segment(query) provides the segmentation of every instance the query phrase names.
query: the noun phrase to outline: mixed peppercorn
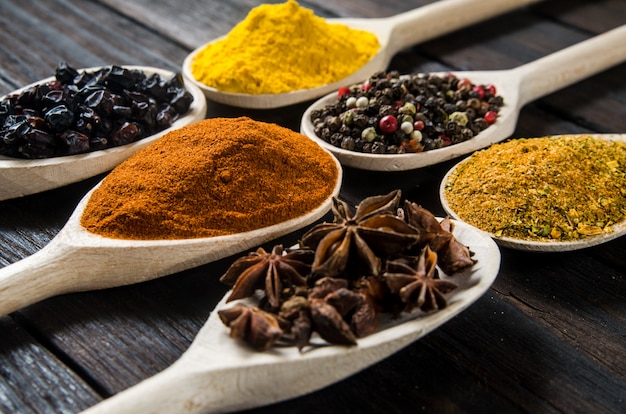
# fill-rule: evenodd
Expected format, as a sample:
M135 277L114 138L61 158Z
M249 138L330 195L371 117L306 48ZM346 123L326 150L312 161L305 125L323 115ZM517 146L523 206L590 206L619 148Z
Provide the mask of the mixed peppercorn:
M399 208L400 190L385 195L370 197L362 201L354 214L346 203L333 199L334 222L318 224L303 235L298 249L286 251L278 244L270 253L261 248L235 261L220 280L234 288L226 301L254 297L263 290L258 306L239 304L218 311L221 321L230 328L231 336L242 340L257 349L263 350L279 344L296 346L300 349L315 343L312 339L314 331L327 344L355 345L358 339L377 331L381 313L399 314L419 309L424 312L436 311L447 307L446 295L458 287L454 282L440 276L440 270L450 277L475 264L473 253L452 235L453 227L449 219L438 221L432 213L414 203L406 201L403 208Z
M397 71L376 73L366 82L339 89L337 102L311 112L311 119L316 136L333 145L346 150L378 154L416 153L444 147L471 139L496 121L499 111L503 104L503 98L497 95L494 85L476 85L466 78L461 79L452 74L441 75L431 74L399 75Z
M128 144L170 127L177 118L188 111L194 97L185 89L182 77L179 73L166 81L157 74L148 75L140 70L132 70L117 66L109 66L93 72L79 71L63 62L57 66L54 80L29 87L20 93L6 96L0 101L0 155L30 159L38 159L83 153Z

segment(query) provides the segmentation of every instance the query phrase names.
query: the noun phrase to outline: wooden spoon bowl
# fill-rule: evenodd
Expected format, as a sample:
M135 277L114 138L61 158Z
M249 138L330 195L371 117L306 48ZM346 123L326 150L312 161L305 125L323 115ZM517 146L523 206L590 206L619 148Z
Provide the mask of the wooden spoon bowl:
M171 127L138 141L122 146L81 154L33 160L11 158L0 154L0 201L13 198L20 197L56 188L107 172L132 155L172 130L177 129L203 119L206 115L207 102L202 91L188 81L185 88L192 94L194 99L188 112L175 121ZM124 66L129 69L138 69L149 75L156 73L163 78L168 78L174 75L172 72L157 68L140 66ZM35 85L51 81L55 77L51 77L16 90L12 93L19 93L24 90ZM86 68L79 71L94 71L100 68Z
M275 348L265 352L255 351L231 338L227 329L214 310L187 351L169 368L129 389L85 411L89 414L110 413L189 413L230 412L269 404L306 394L336 382L364 369L385 358L432 331L463 311L487 291L497 276L500 264L500 253L495 243L487 236L468 225L455 222L454 236L474 252L477 263L469 269L450 278L458 287L448 298L448 307L433 313L412 313L401 319L385 323L378 332L360 339L356 346L325 346L301 353L295 347ZM228 292L215 309L224 307Z
M344 166L377 171L400 171L416 169L446 161L472 152L508 138L515 130L520 110L525 104L622 62L626 59L626 25L625 25L537 60L510 70L453 72L457 77L470 79L474 84L493 84L497 90L497 94L503 97L504 103L496 122L471 139L460 143L441 148L418 153L392 154L373 154L346 150L335 146L316 136L311 119L311 112L336 102L337 96L336 92L331 93L312 104L304 113L301 123L301 132L334 154Z
M292 232L312 223L330 210L333 197L338 195L342 179L341 166L333 156L339 172L331 195L316 208L305 215L267 227L247 232L217 237L165 240L126 240L103 237L90 232L81 226L80 220L93 189L81 200L66 224L50 243L38 252L20 261L0 269L0 317L44 299L64 293L108 288L142 282L208 263L251 248Z
M347 18L343 19L328 19L329 23L344 24L352 28L366 30L377 35L380 45L379 52L365 65L348 77L319 87L292 91L288 93L274 94L254 94L225 92L206 85L195 78L191 69L192 63L198 53L208 45L221 39L214 39L192 51L183 61L183 73L187 80L203 91L207 98L220 103L243 108L266 109L282 107L318 98L343 86L363 81L375 72L386 69L392 57L399 51L411 45L425 41L522 6L534 3L539 0L492 0L488 2L481 0L443 0L417 9L386 18L368 19Z

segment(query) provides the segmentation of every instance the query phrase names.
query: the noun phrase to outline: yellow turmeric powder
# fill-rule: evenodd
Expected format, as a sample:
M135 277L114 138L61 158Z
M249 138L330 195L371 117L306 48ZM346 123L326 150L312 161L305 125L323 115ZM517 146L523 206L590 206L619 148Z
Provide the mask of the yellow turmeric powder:
M245 19L233 28L226 37L208 45L197 54L191 65L192 72L195 79L220 91L253 94L277 94L320 86L340 80L350 75L364 65L379 51L378 38L370 32L354 29L344 25L327 23L323 18L314 15L312 10L300 7L295 0L280 4L263 4L251 10Z

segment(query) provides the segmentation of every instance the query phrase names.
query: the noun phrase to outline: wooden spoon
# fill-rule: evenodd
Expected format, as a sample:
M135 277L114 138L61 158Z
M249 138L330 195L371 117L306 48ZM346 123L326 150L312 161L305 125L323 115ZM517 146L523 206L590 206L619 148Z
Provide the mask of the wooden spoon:
M158 139L171 130L177 129L202 119L206 116L206 99L202 92L190 82L186 82L186 89L192 94L194 99L188 112L174 122L170 128L136 142L126 145L82 154L33 160L19 159L0 155L0 201L32 194L56 188L104 173L110 170L130 156ZM129 69L138 69L149 75L156 73L165 79L172 77L174 73L153 67L133 66L124 66ZM35 85L51 81L55 77L50 77L14 91L13 95ZM79 71L94 71L101 68L86 68Z
M296 348L277 348L264 352L254 351L231 338L214 310L186 352L170 367L158 374L88 409L84 414L114 413L118 414L143 413L199 413L236 411L281 401L317 390L349 376L383 359L425 335L461 312L486 292L496 278L500 263L500 251L490 238L465 223L455 223L454 236L474 252L477 262L472 268L449 279L459 286L449 297L449 306L437 312L425 314L416 313L393 323L388 322L376 333L360 339L355 347L326 346L299 353ZM224 307L227 294L215 309Z
M108 238L91 233L80 225L80 219L93 189L82 199L64 227L42 250L20 261L0 269L0 317L46 298L65 293L100 289L137 283L171 274L207 263L260 245L266 242L299 229L317 220L330 210L333 196L337 196L341 185L342 175L340 164L336 161L339 173L332 195L314 210L302 216L268 227L232 235L207 238L164 240L128 240Z
M522 6L534 3L540 0L443 0L400 14L386 18L366 19L347 18L335 19L328 19L328 23L340 23L358 29L366 30L375 34L378 38L380 45L379 51L368 63L348 77L333 83L309 89L298 90L280 94L252 94L223 92L196 80L191 70L191 64L198 52L210 44L222 38L214 39L191 52L183 61L183 73L188 80L202 90L209 99L221 103L244 108L265 109L281 107L315 99L343 86L363 81L375 72L386 69L392 57L399 51L411 45L425 41Z
M580 239L568 241L559 241L551 239L535 240L498 236L492 233L485 232L497 242L500 246L522 251L537 252L555 252L572 251L587 248L605 243L626 235L626 219L625 219L611 226L611 232L604 232L600 234L587 236ZM459 221L464 221L459 215L450 205L446 196L446 189L449 179L460 166L472 158L471 155L458 163L449 170L441 181L439 191L440 199L443 208L449 216ZM622 141L626 146L626 134L570 134L566 135L560 135L560 137L588 136L609 141ZM488 218L491 212L484 212ZM532 202L531 204L525 208L532 208ZM575 168L578 166L573 166L570 168Z
M475 84L492 84L496 86L497 94L504 98L504 104L495 123L467 141L442 148L419 153L395 154L379 154L363 153L341 149L317 137L311 121L311 111L336 103L336 93L331 93L315 102L305 111L301 123L301 132L335 154L343 165L362 169L380 171L398 171L415 169L443 162L488 146L509 137L515 129L520 110L525 104L622 62L626 59L626 25L625 25L537 60L509 70L455 72L456 77L469 79Z

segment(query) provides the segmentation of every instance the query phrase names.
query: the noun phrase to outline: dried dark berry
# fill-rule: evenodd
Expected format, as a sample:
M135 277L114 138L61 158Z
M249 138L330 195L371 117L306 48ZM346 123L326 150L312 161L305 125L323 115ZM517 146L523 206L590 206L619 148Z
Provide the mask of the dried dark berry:
M53 135L41 130L34 128L30 128L26 134L26 140L30 142L35 143L41 146L46 146L53 147L55 142L55 138Z
M47 158L103 149L132 142L169 127L176 119L189 110L194 97L184 88L183 77L179 73L166 81L157 74L148 76L140 70L131 70L117 66L109 66L93 72L78 71L63 62L56 67L55 80L30 87L18 94L6 96L0 100L0 154L20 158Z
M58 139L66 149L66 152L68 155L81 153L89 151L90 147L89 139L86 135L79 132L70 130L67 130L57 136Z
M65 99L65 95L63 90L51 90L42 97L41 100L42 106L45 108L51 108L61 103Z
M112 94L108 91L103 89L92 92L83 102L84 106L88 107L98 113L102 116L110 116L113 111L114 101Z
M132 117L132 108L128 106L117 105L113 105L112 108L112 115L118 118L128 119Z
M180 113L184 113L188 111L191 104L193 100L193 96L185 89L177 89L173 96L170 100L170 104L174 107L176 111Z
M31 126L27 120L25 116L14 117L14 122L10 124L10 125L3 129L3 141L7 146L11 146L13 144L18 144L22 140L24 135L31 129Z
M164 101L169 101L167 89L168 87L166 83L162 80L158 74L154 74L147 78L141 85L141 90L147 93L157 99Z
M97 150L104 149L108 147L108 142L107 138L103 137L96 136L94 137L90 137L89 140L89 145L92 151L93 150Z
M133 142L137 140L141 133L141 129L137 123L125 122L116 129L111 136L111 138L116 146L124 145Z
M69 66L66 62L60 62L56 69L55 76L57 80L64 84L71 84L76 77L78 76L78 72L73 68Z
M141 80L141 76L130 70L117 66L112 66L103 77L103 81L111 90L118 91L129 90L136 89L136 83Z
M74 120L74 114L64 105L59 105L47 111L44 115L44 119L46 123L50 130L56 132L60 132L69 128L73 124Z
M73 83L80 89L86 86L89 81L93 78L93 75L85 71L81 72L74 78Z
M155 118L156 123L159 127L164 129L168 127L173 123L177 116L175 109L170 105L166 104L161 107L158 111Z

